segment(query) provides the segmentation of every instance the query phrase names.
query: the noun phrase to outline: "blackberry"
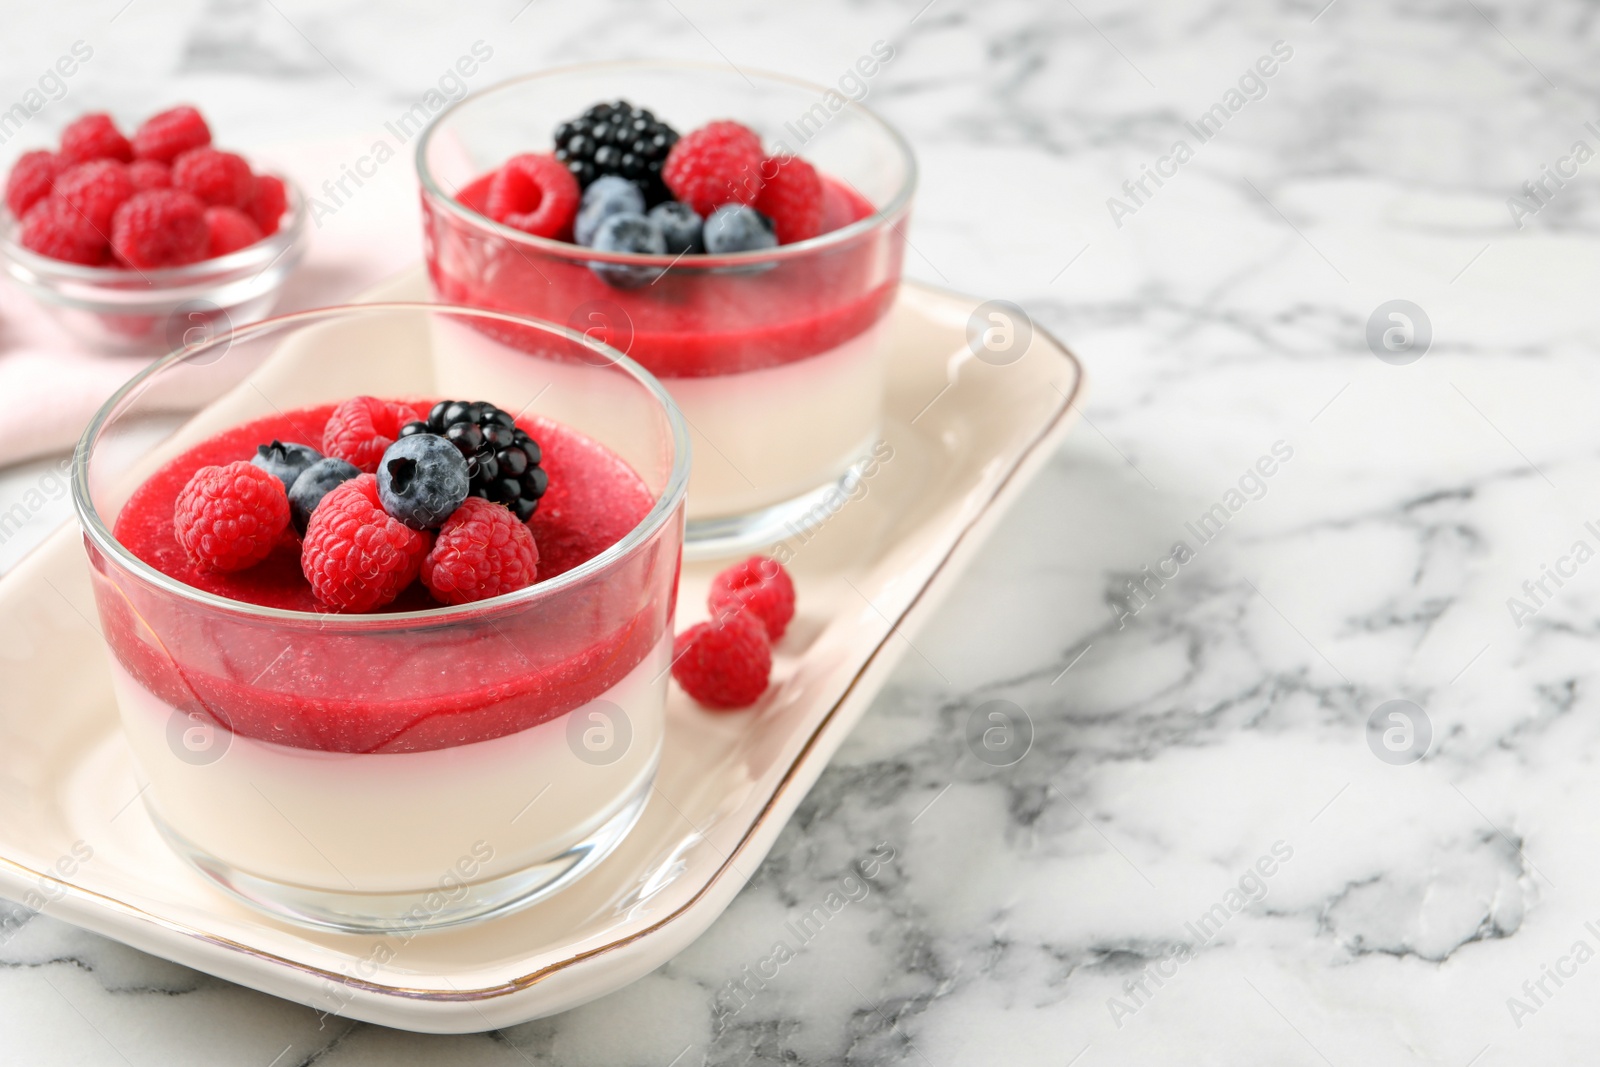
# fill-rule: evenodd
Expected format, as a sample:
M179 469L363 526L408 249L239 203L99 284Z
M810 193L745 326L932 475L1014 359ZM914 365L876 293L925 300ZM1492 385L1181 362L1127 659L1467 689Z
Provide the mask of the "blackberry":
M661 178L662 165L680 134L656 118L652 112L620 100L596 104L576 118L560 124L554 132L555 157L567 166L583 188L602 175L617 175L634 182L644 194L648 206L672 199Z
M435 404L424 421L412 422L400 428L400 439L417 434L436 434L453 443L466 460L469 477L468 495L503 504L524 522L533 514L548 485L548 474L540 467L541 451L537 442L518 426L511 415L489 403L446 400Z

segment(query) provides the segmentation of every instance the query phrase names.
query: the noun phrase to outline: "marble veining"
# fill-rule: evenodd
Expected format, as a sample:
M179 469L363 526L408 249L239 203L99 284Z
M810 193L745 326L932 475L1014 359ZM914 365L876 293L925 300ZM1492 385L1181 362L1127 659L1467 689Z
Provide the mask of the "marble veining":
M87 107L137 114L193 98L244 148L373 133L476 39L494 46L493 79L556 62L653 54L725 61L831 81L880 38L896 49L867 99L910 136L923 167L907 269L915 277L1019 304L1084 358L1092 385L1079 427L939 613L730 909L703 938L652 976L572 1013L489 1034L438 1039L345 1022L181 968L12 905L0 912L0 1059L14 1063L243 1064L806 1064L1510 1064L1590 1061L1600 942L1596 687L1598 573L1573 553L1599 515L1597 162L1542 188L1539 210L1519 219L1510 206L1600 120L1593 9L1533 0L1297 0L1046 4L1040 0L831 0L778 7L701 0L499 1L462 9L366 2L99 0L12 12L0 51L0 99L11 100L74 39L92 42L96 56L24 134L0 148L6 158ZM1008 768L981 763L963 740L974 709L1000 699L1027 714L1032 747ZM1423 308L1433 336L1420 360L1393 366L1368 341L1369 318L1396 298ZM1293 54L1210 140L1186 128L1278 43ZM415 246L416 217L341 212L333 221ZM1186 137L1194 153L1133 202L1125 189ZM0 548L6 564L66 514L55 501ZM792 923L845 883L850 902L809 938ZM790 950L773 977L732 992L782 941ZM34 465L0 474L0 502L39 479ZM1280 442L1293 453L1269 475L1241 482ZM1389 700L1410 701L1413 722L1370 718ZM1193 524L1221 502L1227 521L1199 538ZM1420 728L1432 736L1421 760L1400 764Z

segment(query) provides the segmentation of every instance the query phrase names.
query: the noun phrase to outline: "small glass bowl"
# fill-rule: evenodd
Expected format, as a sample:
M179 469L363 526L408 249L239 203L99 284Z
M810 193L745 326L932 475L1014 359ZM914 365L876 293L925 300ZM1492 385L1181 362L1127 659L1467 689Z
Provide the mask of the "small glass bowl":
M595 361L596 346L570 330L490 312L431 304L373 304L300 312L237 329L154 362L107 401L86 430L75 455L73 490L122 723L151 817L177 853L221 888L261 909L305 924L350 931L415 930L466 922L541 900L591 870L632 829L651 792L662 746L689 461L688 429L661 384L624 356ZM647 512L597 555L516 592L454 607L349 615L272 608L222 597L179 581L139 557L112 532L131 495L164 463L222 432L258 419L276 419L305 444L304 414L359 394L440 399L450 363L505 346L492 335L509 331L518 339L517 357L542 367L542 383L526 394L508 386L475 397L545 424L545 462L554 479L558 444L573 463L595 442L632 468L653 501ZM161 384L230 364L245 382L172 435ZM560 550L558 526L541 548L545 562ZM552 424L580 436L561 439Z
M101 352L157 356L269 316L283 285L303 257L309 243L304 196L291 180L280 175L288 194L288 208L277 232L254 244L230 254L179 267L144 271L110 267L91 267L42 256L23 247L17 240L18 220L0 208L0 263L15 284L35 299L67 332Z
M917 165L906 139L883 119L834 89L776 74L689 62L609 62L577 65L516 78L467 96L440 113L417 144L426 258L433 287L442 301L501 310L563 324L626 353L664 381L690 426L696 456L689 490L687 552L694 559L741 553L801 532L830 513L825 501L851 490L881 433L881 408L887 377L887 320L898 291ZM649 109L683 133L715 119L732 118L758 132L770 152L797 155L814 165L825 182L825 213L842 224L818 236L765 251L681 256L611 253L531 235L496 222L472 206L483 194L486 175L519 152L548 152L554 127L596 103L619 98ZM485 381L519 373L512 361L476 369ZM638 282L621 288L599 276L609 267Z

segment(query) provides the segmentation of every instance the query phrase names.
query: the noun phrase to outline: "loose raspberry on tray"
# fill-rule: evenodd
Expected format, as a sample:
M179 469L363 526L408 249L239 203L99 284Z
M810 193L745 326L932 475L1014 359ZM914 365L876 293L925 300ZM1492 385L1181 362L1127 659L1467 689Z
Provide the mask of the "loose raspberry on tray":
M134 157L170 164L181 154L189 150L209 145L212 139L211 132L204 119L196 109L190 106L179 106L160 113L146 120L136 131L132 141Z
M746 127L733 121L717 121L686 134L676 142L663 165L662 178L675 197L703 217L709 216L717 207L727 203L751 204L756 200L762 185L761 165L764 154L759 136Z
M90 113L82 116L67 126L62 133L60 152L63 161L69 164L104 159L126 163L133 162L134 154L132 144L117 128L110 116L104 113Z
M341 403L330 416L324 429L322 445L325 455L345 460L364 473L374 473L384 453L400 435L401 426L418 420L418 414L408 407L369 396L358 396Z
M179 543L194 563L219 572L241 571L265 559L277 545L289 524L289 508L283 484L277 477L246 461L202 468L193 475L174 504L174 533Z
M569 235L579 204L579 186L571 172L552 156L532 153L512 157L498 172L488 188L487 213L496 221L537 236L559 239Z
M136 269L154 269L186 265L206 258L209 250L210 229L205 217L205 205L190 193L175 189L152 189L137 192L117 208L112 221L111 244L120 261Z
M315 595L327 606L346 612L369 612L392 602L417 576L431 543L431 535L412 529L386 513L379 502L376 477L364 473L332 489L312 510L303 541L301 557L302 570Z
M513 592L535 583L539 553L527 523L518 520L506 507L474 496L465 499L440 529L433 547L422 563L421 579L435 599L445 604L463 604Z
M725 569L713 578L707 603L714 618L740 611L748 611L760 619L770 640L775 642L781 639L794 614L796 598L794 584L788 573L777 561L767 557L755 556Z
M708 622L697 624L676 637L674 642L672 674L688 695L707 708L714 710L735 710L753 705L767 689L771 670L771 651L764 625L750 612L736 612Z

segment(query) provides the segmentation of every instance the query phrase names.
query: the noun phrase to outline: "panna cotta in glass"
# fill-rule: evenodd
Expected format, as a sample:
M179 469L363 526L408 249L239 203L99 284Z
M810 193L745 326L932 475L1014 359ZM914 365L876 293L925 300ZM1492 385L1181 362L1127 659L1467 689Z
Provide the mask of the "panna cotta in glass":
M152 819L182 856L225 889L281 916L346 930L424 928L475 919L542 898L588 871L630 830L649 796L660 753L688 462L683 423L659 384L624 357L595 362L593 345L561 329L481 312L426 305L377 305L312 312L265 322L154 364L102 408L80 447L75 491L122 720ZM495 346L494 334L514 333L520 360L548 370L539 404L509 406L495 393L458 400L437 390L460 347ZM243 361L246 381L151 451L163 382L201 371L209 360Z
M806 527L830 493L850 486L881 435L888 316L898 288L916 167L906 143L890 126L838 91L786 78L689 63L604 63L565 68L509 81L464 99L440 115L417 148L428 268L436 293L454 303L506 310L566 325L633 358L661 379L683 411L695 449L688 504L688 551L695 556L728 554L772 543ZM694 168L723 150L719 136L754 144L742 180L722 181L727 204L695 197ZM635 222L608 228L585 217L640 210L653 222L662 210L694 212L695 244L664 244ZM524 371L514 358L484 358L458 362L459 392L516 381ZM642 198L613 209L597 191L630 175ZM570 189L543 180L543 168L557 156L579 177ZM801 173L808 203L791 211L793 198L770 193ZM545 210L557 198L579 205L565 228ZM692 138L706 142L699 154L682 149ZM742 225L753 240L725 236ZM747 211L770 231L763 238Z

